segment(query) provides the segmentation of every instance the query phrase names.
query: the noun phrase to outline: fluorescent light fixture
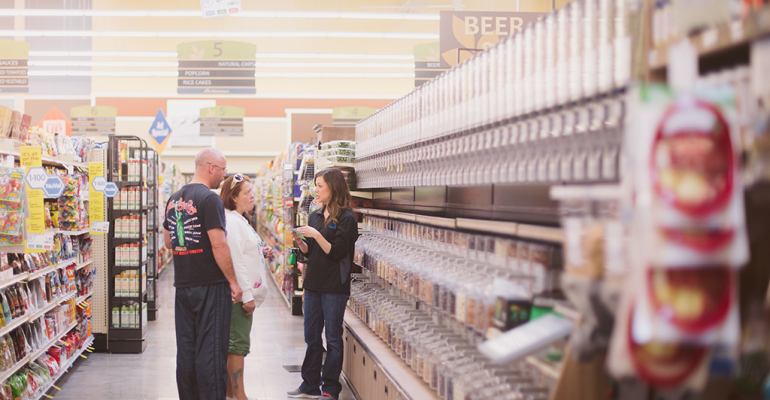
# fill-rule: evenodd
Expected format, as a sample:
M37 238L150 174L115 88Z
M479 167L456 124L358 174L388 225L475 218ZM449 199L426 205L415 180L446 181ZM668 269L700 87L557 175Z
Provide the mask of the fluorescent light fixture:
M268 67L281 68L415 68L415 64L411 63L339 63L335 62L325 63L319 63L315 62L305 63L277 62L257 62L254 67L263 67L270 68Z
M77 70L28 70L28 76L80 76L105 77L178 77L178 71L111 71ZM255 73L255 78L414 78L415 73L354 73L344 72L340 73L330 72L259 72Z
M29 51L29 57L177 57L177 52L156 52L124 51Z
M28 61L28 66L39 66L62 67L177 67L179 62L130 62L108 61Z
M198 10L123 10L65 9L0 9L0 16L42 16L93 17L202 17L202 11ZM398 20L402 19L411 20L440 20L439 15L431 14L360 12L335 12L277 11L253 11L245 10L230 16L246 18L280 18L349 19Z

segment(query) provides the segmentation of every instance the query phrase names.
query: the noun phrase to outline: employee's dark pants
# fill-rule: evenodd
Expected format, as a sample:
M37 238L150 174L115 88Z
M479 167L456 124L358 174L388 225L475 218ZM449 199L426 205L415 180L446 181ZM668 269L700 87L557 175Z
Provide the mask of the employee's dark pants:
M175 306L175 321L177 345L177 383L180 400L224 400L226 396L227 364L232 301L230 288L228 282L210 285L176 289Z
M339 381L343 362L343 321L345 309L349 296L341 294L314 292L305 289L303 306L304 318L304 333L307 349L301 371L303 382L300 387L301 392L313 395L320 395L319 389L322 385L322 392L330 394L333 398L338 398L342 387ZM325 363L323 359L323 344L321 335L325 325L327 352Z

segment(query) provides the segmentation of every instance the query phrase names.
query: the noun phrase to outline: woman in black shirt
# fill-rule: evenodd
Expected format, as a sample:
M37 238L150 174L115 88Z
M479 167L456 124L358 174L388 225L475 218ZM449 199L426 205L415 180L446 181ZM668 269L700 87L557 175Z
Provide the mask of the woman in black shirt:
M339 379L343 361L343 320L345 309L350 293L350 269L353 262L354 246L358 236L357 221L349 206L351 196L343 174L336 169L322 170L315 176L316 200L324 206L310 215L308 226L297 228L297 232L304 236L304 241L294 236L294 241L308 259L304 283L304 332L307 349L301 371L303 382L299 388L287 394L293 398L312 398L337 399L341 390ZM323 343L320 335L326 327L327 357L323 363Z

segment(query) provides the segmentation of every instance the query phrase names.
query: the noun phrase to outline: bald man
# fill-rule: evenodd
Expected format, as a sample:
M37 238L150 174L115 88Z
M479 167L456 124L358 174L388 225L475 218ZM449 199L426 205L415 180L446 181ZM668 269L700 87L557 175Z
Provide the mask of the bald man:
M241 301L242 291L236 278L225 234L225 221L224 206L220 197L211 190L219 187L226 174L226 159L219 150L207 148L198 153L195 159L195 173L192 181L171 196L165 208L164 235L166 247L172 250L174 261L174 284L176 288L175 307L175 321L177 345L177 383L180 400L224 400L226 396L227 372L226 365L228 353L232 303Z

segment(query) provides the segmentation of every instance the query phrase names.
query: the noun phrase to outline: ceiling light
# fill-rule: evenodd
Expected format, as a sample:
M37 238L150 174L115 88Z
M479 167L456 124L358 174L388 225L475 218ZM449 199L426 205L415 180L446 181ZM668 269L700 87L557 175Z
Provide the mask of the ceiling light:
M203 13L199 10L119 10L51 9L0 9L0 16L40 16L101 17L201 17ZM250 18L305 18L334 19L338 18L353 19L396 20L402 19L415 20L433 20L437 21L441 18L436 14L431 14L360 12L334 12L276 11L257 11L245 10L230 16Z

